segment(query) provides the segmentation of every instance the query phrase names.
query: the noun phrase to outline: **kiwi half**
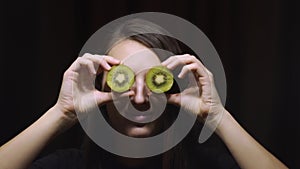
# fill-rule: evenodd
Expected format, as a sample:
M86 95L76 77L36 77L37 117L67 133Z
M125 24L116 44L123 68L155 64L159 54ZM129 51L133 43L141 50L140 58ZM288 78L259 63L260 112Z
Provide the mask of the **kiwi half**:
M113 66L108 73L107 76L106 80L107 84L111 89L112 90L116 92L123 92L129 90L132 85L133 85L134 81L134 73L132 69L127 66L123 65L116 65L118 66Z
M152 68L147 72L146 77L146 83L148 88L152 91L156 93L162 93L166 92L171 89L171 88L173 84L173 74L166 68L162 66L157 66Z

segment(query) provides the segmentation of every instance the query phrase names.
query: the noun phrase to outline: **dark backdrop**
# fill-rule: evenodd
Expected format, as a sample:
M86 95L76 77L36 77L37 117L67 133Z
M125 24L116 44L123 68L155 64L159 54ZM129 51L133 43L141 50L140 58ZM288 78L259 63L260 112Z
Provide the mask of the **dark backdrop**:
M0 141L1 145L10 139L33 122L55 103L57 98L63 73L75 59L84 43L97 29L116 18L132 13L150 11L165 12L185 18L199 27L210 39L219 53L225 69L228 84L228 94L226 107L243 127L263 145L291 168L300 168L299 159L299 126L300 120L299 81L299 35L300 25L297 1L271 0L257 1L249 0L245 1L231 0L200 0L182 1L168 0L164 1L154 0L149 1L131 0L118 1L114 0L101 1L97 0L78 0L10 1L1 1L0 9L1 13L0 17L1 93ZM78 125L59 137L46 148L45 152L58 148L80 146L80 127Z

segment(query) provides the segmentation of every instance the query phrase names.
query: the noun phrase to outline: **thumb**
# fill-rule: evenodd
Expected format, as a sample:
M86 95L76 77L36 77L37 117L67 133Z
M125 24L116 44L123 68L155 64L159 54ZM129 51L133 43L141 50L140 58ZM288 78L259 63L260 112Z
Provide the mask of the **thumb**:
M129 91L124 93L106 92L102 92L97 90L97 92L96 90L94 94L95 96L96 102L98 105L102 105L109 102L113 100L113 99L120 98L128 97L134 94L134 92L133 91Z
M171 104L173 104L179 106L180 106L181 100L181 94L180 93L177 93L173 94L167 94L167 102Z
M110 92L105 92L95 91L94 94L95 99L97 104L100 105L102 105L112 100L112 93Z

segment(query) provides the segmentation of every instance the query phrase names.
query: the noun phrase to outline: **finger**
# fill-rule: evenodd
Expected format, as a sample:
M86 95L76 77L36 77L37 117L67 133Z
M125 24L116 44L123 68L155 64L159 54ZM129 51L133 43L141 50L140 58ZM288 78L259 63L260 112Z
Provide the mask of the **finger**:
M93 60L93 61L97 63L98 62L102 60L103 58L109 63L113 65L118 64L120 64L120 60L117 59L111 56L105 55L99 55L95 54L95 55L89 53L85 53L82 57L84 58L88 58Z
M189 69L196 75L196 77L201 78L201 77L205 79L210 77L209 76L209 75L206 67L199 61L197 62L196 62L192 64L194 66L188 67L186 68Z
M66 72L71 72L76 71L77 73L78 69L79 71L80 65L78 62L79 56L71 65Z
M181 101L180 102L181 98L179 93L175 93L177 94L167 94L167 101L170 105L171 104L179 106Z
M176 55L178 59L179 58L189 58L195 61L199 61L198 60L194 55L186 54L182 54L184 55Z
M111 65L116 65L121 63L121 61L111 56L103 55L102 55L108 63L113 64Z
M113 98L121 98L133 96L135 93L133 90L131 90L121 93L116 92L112 92L113 96Z
M181 55L175 55L170 57L166 60L161 63L163 66L167 66L168 65L175 60L182 58L192 59L193 57L194 60L198 60L193 56L188 54L185 54Z
M172 61L176 59L175 56L177 55L173 56L172 56L167 59L161 63L163 65L161 66L166 66L170 64L172 62L174 62Z
M102 68L107 71L111 69L111 65L115 65L120 63L120 61L119 60L114 58L110 56L102 55L93 55L86 53L83 57L90 59L92 61L98 65L96 66L100 65L101 67Z
M130 98L135 95L135 92L133 90L129 90L129 91L121 93L116 92L112 91L111 94L112 92L112 101L113 99L114 103L118 103L122 102L125 103L123 102L128 102L132 99Z
M188 79L189 82L187 88L194 87L194 86L198 86L199 80L195 75L195 73L189 73L186 75L183 76L188 76L189 81Z
M72 63L72 67L71 65L73 71L78 72L84 67L86 67L91 74L96 74L96 70L92 61L89 60L81 57L79 57L79 59L78 57L73 65Z
M177 55L170 57L170 59L164 63L165 66L170 69L175 69L177 66L182 65L192 65L190 66L184 67L177 77L182 78L191 70L198 79L200 77L201 79L207 81L205 80L209 79L209 73L210 73L207 68L203 65L201 61L196 58L195 56L187 54L183 54L185 55Z
M183 66L183 67L181 71L178 75L178 78L184 78L186 75L187 74L190 72L194 72L198 70L196 69L199 69L199 67L197 63L192 63L194 64L190 64Z
M111 101L112 101L112 93L110 92L101 92L96 90L94 94L96 101L97 105L102 105Z
M208 75L212 75L212 74L204 65L201 61L197 59L198 60L197 63L198 63L200 68L197 72L200 76L205 77L210 76Z
M78 57L72 64L68 69L67 71L72 71L79 72L79 70L83 67L81 66L85 66L87 67L89 63L88 62L90 61L85 61L83 60L87 60L81 57ZM95 72L91 70L90 70L88 71ZM92 68L94 67L89 66Z
M95 64L95 68L96 66L98 71L100 67L101 70L100 73L103 70L110 70L111 66L107 63L103 56L97 55L84 54L86 55L82 56L92 61Z
M165 66L169 69L173 70L174 69L179 65L188 64L192 63L197 62L197 60L194 56L187 54L183 55L179 55L173 56L173 59L171 59L167 62Z
M120 64L120 60L117 59L110 56L104 55L93 55L92 57L94 60L96 62L104 68L104 70L108 71L109 70L111 69L111 65L115 65Z

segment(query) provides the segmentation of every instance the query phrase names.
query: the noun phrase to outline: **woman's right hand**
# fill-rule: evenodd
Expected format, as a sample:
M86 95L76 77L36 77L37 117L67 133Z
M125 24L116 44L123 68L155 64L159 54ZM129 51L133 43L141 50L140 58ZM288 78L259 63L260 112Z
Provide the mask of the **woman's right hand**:
M95 100L97 105L100 105L111 100L112 96L110 92L102 92L96 89L94 84L96 76L103 71L107 71L111 69L111 65L115 65L120 63L120 61L110 56L102 55L94 55L87 53L82 56L83 57L78 57L73 63L66 71L64 74L63 80L59 96L57 102L54 107L64 114L68 119L72 121L76 121L77 117L76 113L83 113L95 107Z
M112 99L112 94L98 91L95 87L94 81L97 74L111 69L111 65L119 64L119 61L109 56L103 56L97 55L85 54L81 57L77 58L72 65L68 68L64 74L61 90L56 104L51 108L40 118L21 133L7 143L0 147L0 169L23 169L28 168L36 157L46 145L52 139L62 132L70 127L77 122L77 115L75 111L85 111L94 108L90 106L95 106L95 102L100 105Z

